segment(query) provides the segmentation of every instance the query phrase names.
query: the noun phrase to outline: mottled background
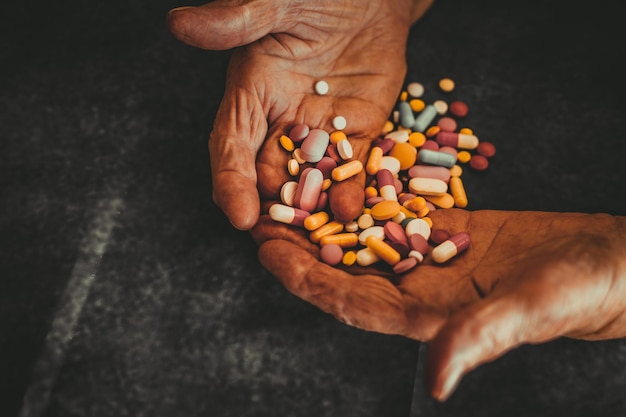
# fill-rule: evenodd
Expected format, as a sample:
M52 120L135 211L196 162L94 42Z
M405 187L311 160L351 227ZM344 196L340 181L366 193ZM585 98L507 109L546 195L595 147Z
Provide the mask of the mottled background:
M175 41L164 28L165 13L181 3L131 0L45 2L38 0L4 5L0 34L0 416L17 416L343 416L626 416L626 340L589 343L560 339L541 346L524 346L468 375L448 403L438 405L425 394L421 375L426 346L411 340L361 331L344 325L288 293L257 261L255 245L246 233L234 230L212 202L206 141L222 93L229 52L202 52ZM447 75L458 83L453 96L469 103L471 112L466 121L481 139L493 141L499 149L488 172L464 174L471 208L603 212L626 216L625 175L623 28L617 3L599 6L552 0L523 2L440 0L412 30L408 47L409 81L421 81L427 88L426 99L435 99L437 79Z

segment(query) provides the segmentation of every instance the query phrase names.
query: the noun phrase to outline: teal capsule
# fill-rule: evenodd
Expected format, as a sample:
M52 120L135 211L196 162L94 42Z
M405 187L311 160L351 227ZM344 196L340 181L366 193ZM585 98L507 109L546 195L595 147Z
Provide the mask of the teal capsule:
M455 165L457 158L453 155L449 153L437 151L427 149L423 149L418 152L418 157L420 161L428 164L446 167L451 168Z
M412 109L411 108L409 103L405 101L399 103L398 107L400 119L400 123L403 127L408 128L412 128L415 123L415 117Z
M424 109L418 116L415 121L411 130L419 132L424 132L434 119L437 116L438 112L435 106L429 103Z

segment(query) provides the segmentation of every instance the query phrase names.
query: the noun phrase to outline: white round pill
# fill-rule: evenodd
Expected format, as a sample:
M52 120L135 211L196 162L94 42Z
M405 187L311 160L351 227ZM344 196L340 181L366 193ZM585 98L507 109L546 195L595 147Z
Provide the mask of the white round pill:
M343 130L347 126L347 122L344 116L336 116L335 118L334 116L332 123L333 127L337 130Z
M413 97L418 98L422 96L424 92L424 87L421 83L415 82L411 83L407 85L407 93Z
M324 95L328 93L329 89L329 87L328 83L322 80L321 80L317 82L316 83L314 87L316 92L316 93L320 95Z

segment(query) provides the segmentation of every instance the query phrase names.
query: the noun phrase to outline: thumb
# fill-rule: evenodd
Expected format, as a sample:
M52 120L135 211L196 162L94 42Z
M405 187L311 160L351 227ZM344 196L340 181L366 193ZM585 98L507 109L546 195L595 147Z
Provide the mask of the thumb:
M563 306L553 300L543 299L541 295L533 298L512 289L498 296L486 298L454 314L442 328L430 344L426 368L426 383L432 396L440 401L446 400L453 392L464 375L481 364L495 360L514 348L526 343L542 343L558 337L571 325L563 313Z
M225 0L218 0L198 7L181 7L170 10L166 20L170 32L178 39L194 47L211 50L225 50L251 43L270 33L286 8L271 2L260 0L233 1Z

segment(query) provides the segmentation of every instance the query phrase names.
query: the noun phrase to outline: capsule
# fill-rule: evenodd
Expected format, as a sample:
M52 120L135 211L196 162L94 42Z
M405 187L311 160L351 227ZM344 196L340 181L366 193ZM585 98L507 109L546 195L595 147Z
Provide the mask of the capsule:
M355 247L359 242L357 233L346 232L342 233L328 235L321 237L319 242L322 247L329 244L335 244L343 248Z
M305 219L303 225L307 230L312 231L317 229L325 224L329 222L329 214L324 211L319 211L319 212L312 214Z
M468 204L468 199L464 187L463 183L460 177L452 177L450 180L450 191L454 199L455 205L460 208L465 208Z
M412 109L409 103L405 101L401 101L398 106L400 121L401 125L406 128L411 128L415 123L415 117Z
M424 109L418 116L415 121L411 130L419 132L424 132L431 123L438 113L437 108L433 105L429 103Z
M269 214L271 218L275 221L291 225L300 227L304 227L304 222L307 217L310 216L310 213L301 209L281 204L273 204L269 210Z
M379 194L382 197L387 200L397 201L397 195L395 183L393 174L387 169L380 169L377 174L377 182Z
M442 146L451 146L456 148L467 149L476 149L479 145L479 139L474 135L464 134L456 132L448 131L440 131L436 136L436 141Z
M423 178L432 178L441 180L447 183L449 181L451 174L450 169L442 166L418 165L414 165L408 170L408 174L410 178L420 177Z
M340 233L344 230L344 225L337 221L331 221L329 222L310 233L309 238L313 243L319 243L322 237L328 235ZM304 219L303 222L304 225Z
M441 152L427 149L421 149L418 153L418 159L422 162L433 165L442 166L448 168L452 168L456 163L456 158L452 155L445 152Z
M382 148L378 146L375 146L371 148L366 165L366 170L368 174L372 175L376 175L380 167L382 159L384 153Z
M470 237L468 233L464 232L460 232L453 235L448 239L434 248L431 253L433 260L438 263L444 263L467 249L470 244Z
M339 182L345 180L358 174L363 170L363 164L358 160L354 160L338 166L332 170L332 179Z
M394 265L400 262L401 258L400 253L395 250L381 239L377 237L372 235L367 238L366 243L367 247L371 249L378 257L390 265Z

